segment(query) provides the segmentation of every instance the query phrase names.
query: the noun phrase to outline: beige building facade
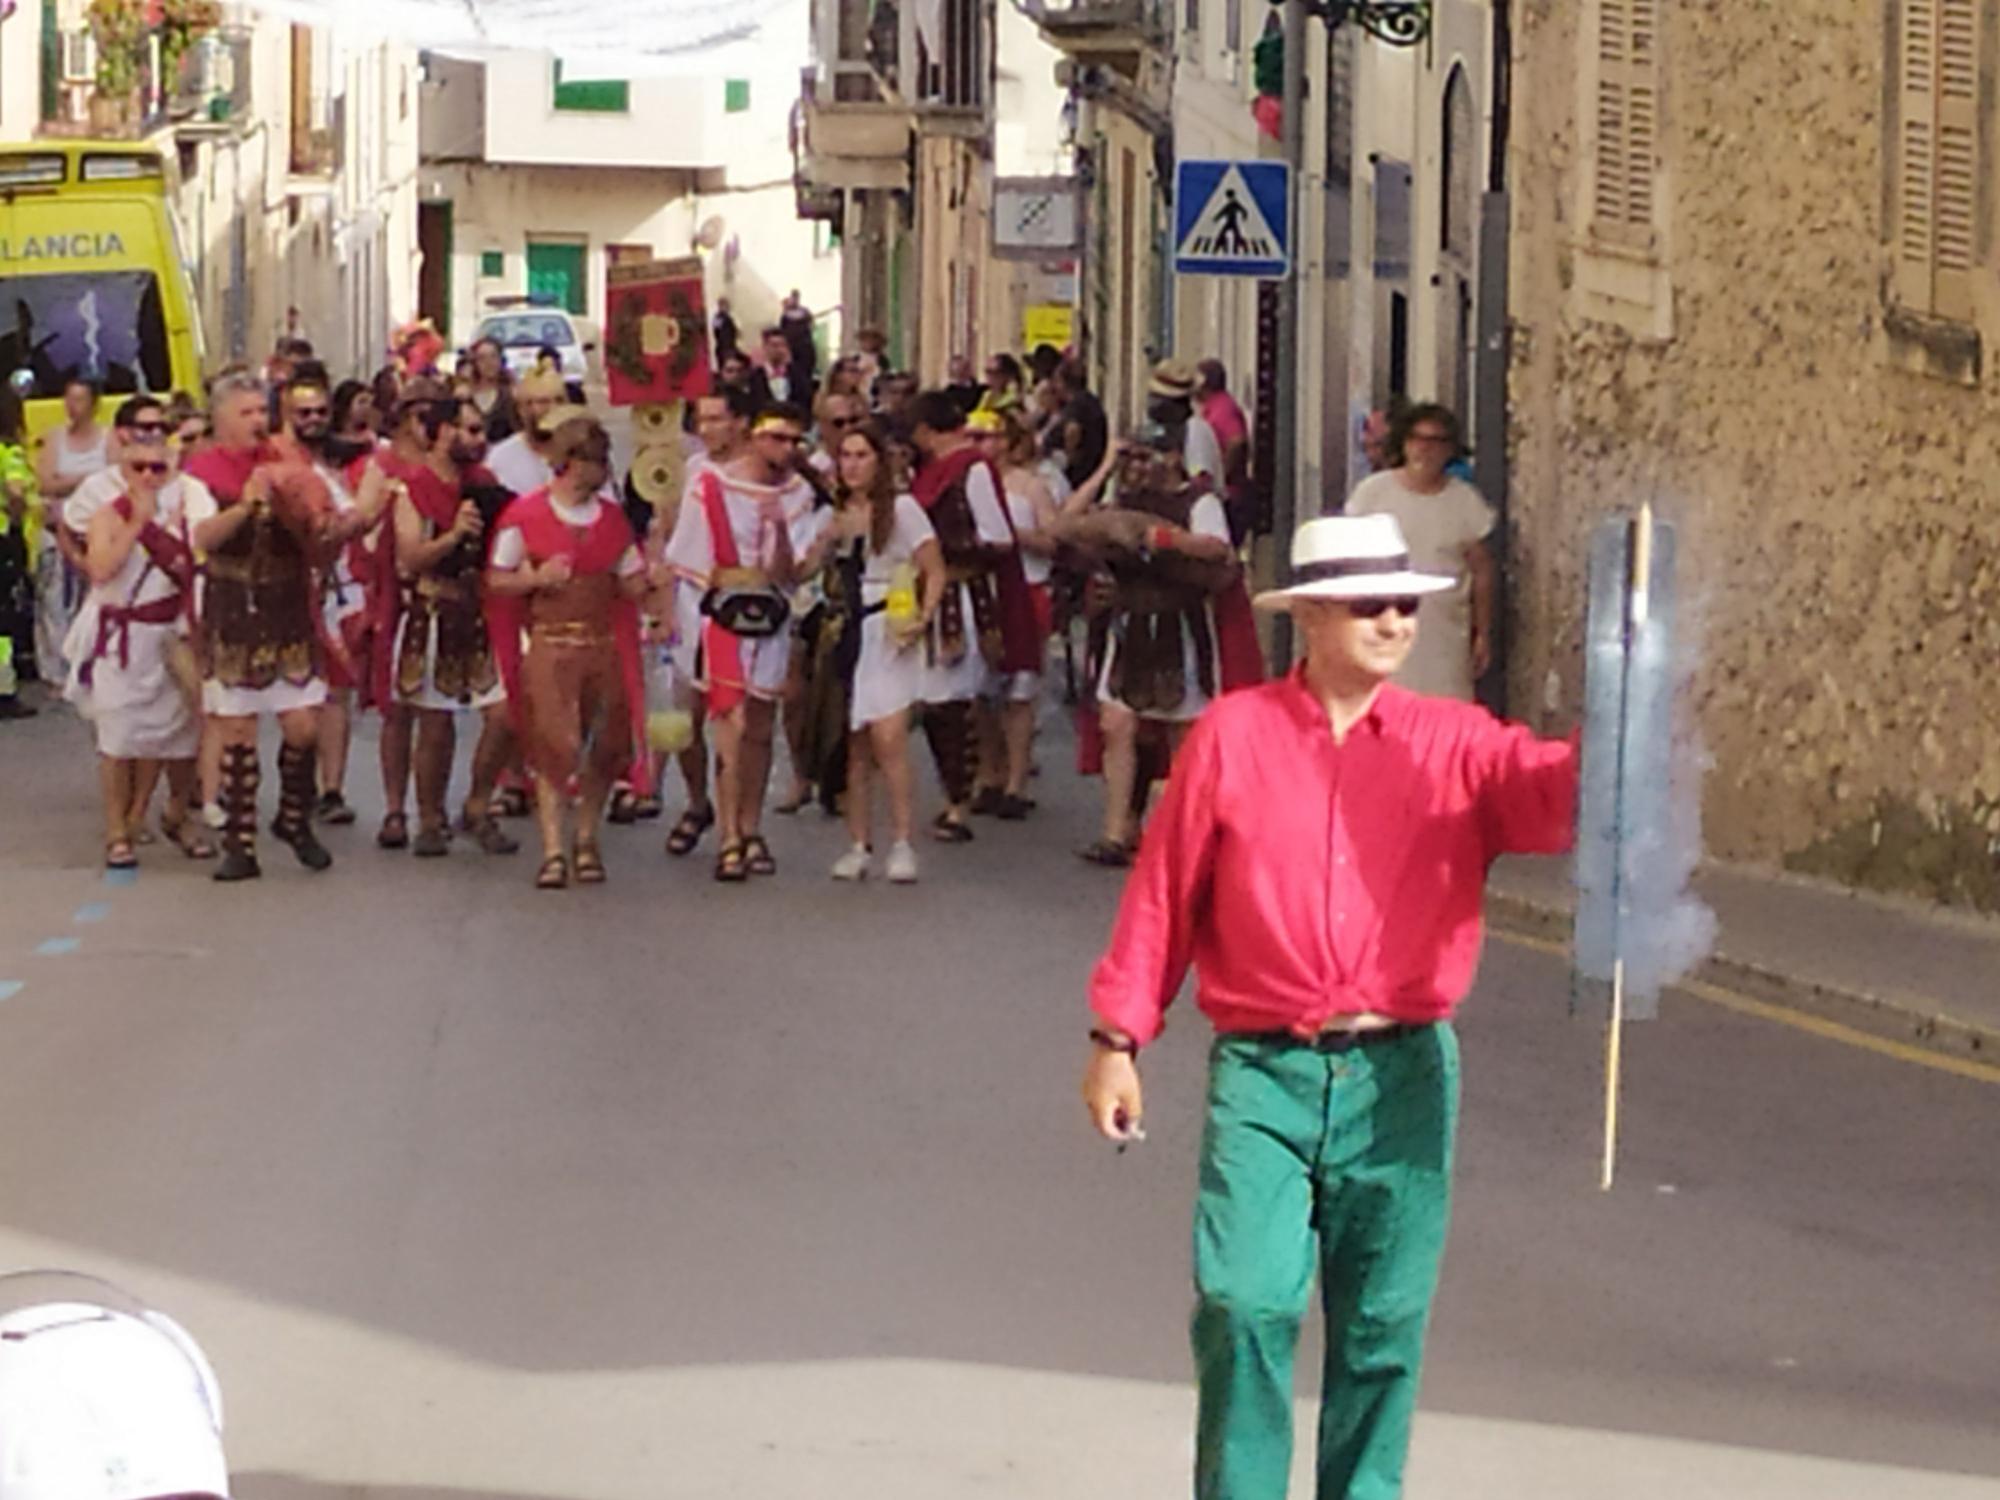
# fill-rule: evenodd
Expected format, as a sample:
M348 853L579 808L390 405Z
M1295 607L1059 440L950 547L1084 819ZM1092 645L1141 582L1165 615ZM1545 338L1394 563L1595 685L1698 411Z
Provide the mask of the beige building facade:
M121 98L106 92L103 48L84 0L24 0L0 29L0 127L11 140L34 135L141 139L161 151L174 190L171 199L193 288L209 372L233 362L260 363L280 335L300 332L337 373L371 369L383 360L390 329L415 311L418 54L410 47L334 27L288 23L248 4L224 4L216 27L193 38L172 68L145 69Z
M1650 499L1679 524L1682 586L1697 621L1693 711L1714 763L1705 794L1708 851L1970 905L2000 907L2000 692L1992 683L2000 637L2000 397L1986 352L2000 336L2000 248L1995 231L2000 25L1983 0L1790 0L1783 6L1682 7L1659 0L1532 0L1515 8L1516 99L1512 148L1513 704L1559 720L1579 704L1586 538L1600 518Z

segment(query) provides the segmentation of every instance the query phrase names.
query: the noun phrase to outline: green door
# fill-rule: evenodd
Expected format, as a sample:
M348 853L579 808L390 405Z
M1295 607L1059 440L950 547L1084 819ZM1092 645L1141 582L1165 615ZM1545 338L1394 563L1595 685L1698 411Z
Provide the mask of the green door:
M573 315L586 312L587 284L585 261L586 246L574 243L530 241L527 246L527 289L530 296L547 298Z

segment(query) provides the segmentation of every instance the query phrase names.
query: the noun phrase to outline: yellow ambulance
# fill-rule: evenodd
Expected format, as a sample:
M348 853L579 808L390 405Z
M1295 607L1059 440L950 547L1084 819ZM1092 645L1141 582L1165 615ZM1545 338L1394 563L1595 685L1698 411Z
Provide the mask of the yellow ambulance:
M64 382L79 374L101 384L104 417L134 392L201 392L202 350L191 282L169 201L169 168L160 151L136 142L46 140L0 144L0 375L25 395L28 432L36 437L60 422Z

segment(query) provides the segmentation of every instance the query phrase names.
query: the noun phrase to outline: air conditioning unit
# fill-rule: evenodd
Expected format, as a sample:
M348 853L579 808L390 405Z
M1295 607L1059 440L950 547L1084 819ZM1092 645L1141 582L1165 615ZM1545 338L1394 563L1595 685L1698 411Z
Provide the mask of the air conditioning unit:
M61 67L63 81L70 83L94 82L97 71L97 49L93 32L87 27L80 27L62 34Z

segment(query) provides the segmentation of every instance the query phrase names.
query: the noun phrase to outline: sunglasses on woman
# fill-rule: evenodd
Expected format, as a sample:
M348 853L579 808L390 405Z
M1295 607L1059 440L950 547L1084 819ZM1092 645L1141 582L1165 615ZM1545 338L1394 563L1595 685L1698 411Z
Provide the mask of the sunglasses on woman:
M1419 613L1420 599L1415 597L1351 600L1346 602L1348 611L1354 618L1373 619L1392 609L1399 615L1405 618L1415 617Z
M145 460L130 461L129 467L136 473L153 476L162 476L168 473L171 467L165 461Z

